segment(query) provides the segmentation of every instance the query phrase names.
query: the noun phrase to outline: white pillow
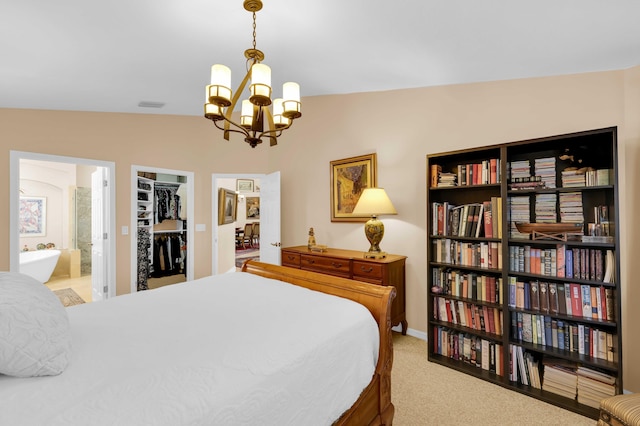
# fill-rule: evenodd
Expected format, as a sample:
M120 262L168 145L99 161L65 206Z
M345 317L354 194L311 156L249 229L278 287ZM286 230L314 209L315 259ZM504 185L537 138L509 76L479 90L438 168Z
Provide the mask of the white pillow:
M23 377L54 375L60 374L67 366L71 356L71 339L70 326L66 310L56 295L44 285L33 278L20 273L0 272L0 374Z

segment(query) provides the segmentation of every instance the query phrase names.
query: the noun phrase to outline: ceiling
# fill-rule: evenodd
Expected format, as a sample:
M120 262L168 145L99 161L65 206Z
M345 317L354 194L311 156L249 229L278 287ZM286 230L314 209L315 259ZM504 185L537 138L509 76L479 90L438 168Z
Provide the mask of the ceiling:
M621 69L640 65L640 0L395 0L264 0L264 7L257 15L257 48L266 53L264 63L271 66L274 95L281 96L281 83L294 80L300 84L302 97L396 89ZM243 52L252 45L252 17L239 0L0 0L0 107L192 115L201 115L211 64L220 63L231 67L234 89L247 71ZM140 101L165 103L164 108L139 108Z

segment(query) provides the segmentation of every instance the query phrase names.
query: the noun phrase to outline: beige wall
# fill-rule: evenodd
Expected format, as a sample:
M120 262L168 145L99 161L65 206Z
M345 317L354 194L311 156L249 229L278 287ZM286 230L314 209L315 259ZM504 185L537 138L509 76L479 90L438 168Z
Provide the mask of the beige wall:
M626 172L620 179L622 187L621 194L622 207L627 214L622 226L624 239L622 245L623 250L622 265L623 290L622 294L623 304L623 327L624 345L623 350L624 384L625 388L640 393L640 330L638 326L640 322L640 311L637 307L640 300L640 284L636 279L638 272L634 269L638 265L635 254L640 253L640 222L637 217L637 213L640 209L640 66L625 71L625 132L621 139L620 144L625 149L621 153L620 161L624 166Z
M640 66L631 70L393 91L304 98L302 118L280 139L277 147L262 146L252 150L241 141L227 142L201 117L189 117L86 113L21 110L0 110L3 148L0 152L0 164L9 165L9 150L33 151L116 162L117 196L117 230L130 221L130 164L136 164L195 171L195 221L207 224L207 232L195 233L196 277L207 275L211 269L211 173L266 173L280 169L282 178L282 246L305 244L309 227L314 227L317 242L334 247L361 250L369 248L360 223L331 223L330 218L329 191L329 163L333 160L375 152L378 159L378 185L386 188L399 214L382 218L387 231L380 247L388 252L407 255L407 312L409 328L419 333L426 331L426 154L618 125L621 158L620 179L624 203L621 215L623 233L622 248L637 249L640 232L626 213L639 206L636 174L640 133L635 117L640 116L639 95ZM633 359L638 350L632 325L640 321L640 313L628 309L640 296L628 278L632 275L627 254L621 255L624 286L625 389L640 391L640 377ZM117 235L117 292L127 292L129 288L130 248L129 237ZM0 212L0 239L8 242L8 204ZM9 256L7 243L0 247L0 270L9 268ZM4 184L0 186L0 199L8 199L8 167L3 169Z

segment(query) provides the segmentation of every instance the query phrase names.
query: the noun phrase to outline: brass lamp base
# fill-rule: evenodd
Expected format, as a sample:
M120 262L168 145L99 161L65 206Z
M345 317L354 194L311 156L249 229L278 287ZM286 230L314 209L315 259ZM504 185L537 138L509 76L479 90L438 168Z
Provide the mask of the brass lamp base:
M365 234L367 238L370 243L370 247L368 252L364 253L364 258L382 258L386 257L386 252L381 252L379 245L384 235L384 225L375 215L365 223Z
M363 256L365 258L381 259L386 258L387 253L385 252L381 252L377 253L373 252L365 252Z

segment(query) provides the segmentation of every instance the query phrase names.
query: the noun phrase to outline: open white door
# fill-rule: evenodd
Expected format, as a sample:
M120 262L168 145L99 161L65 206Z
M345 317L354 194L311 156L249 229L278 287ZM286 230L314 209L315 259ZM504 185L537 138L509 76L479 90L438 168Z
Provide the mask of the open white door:
M260 223L260 260L264 262L279 265L281 264L281 255L280 251L281 245L281 205L280 182L280 172L279 171L261 177Z
M92 301L98 301L108 298L108 277L107 258L104 254L109 252L108 230L109 228L108 184L108 169L104 167L98 167L96 171L92 173L92 251L92 263L91 267L92 285Z

